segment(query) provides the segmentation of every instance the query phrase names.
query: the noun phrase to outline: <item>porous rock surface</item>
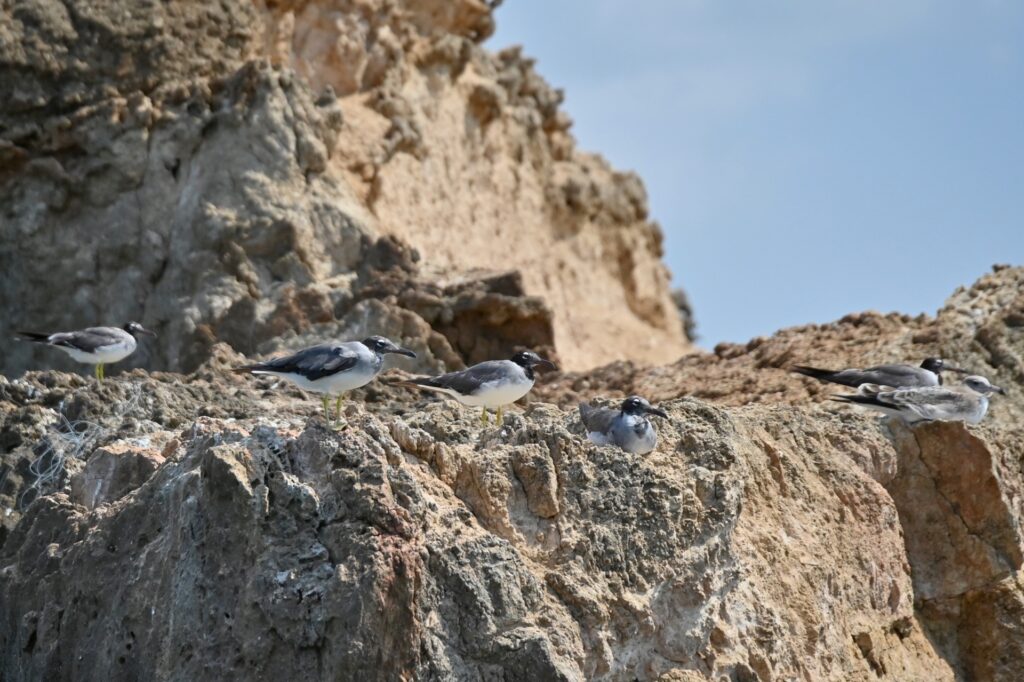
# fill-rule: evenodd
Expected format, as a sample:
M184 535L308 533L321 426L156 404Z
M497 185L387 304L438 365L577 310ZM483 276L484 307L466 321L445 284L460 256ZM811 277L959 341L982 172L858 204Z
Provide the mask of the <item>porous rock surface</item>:
M180 2L19 0L0 4L0 305L0 338L22 328L49 331L138 320L160 335L123 365L189 372L205 361L217 341L246 354L277 351L291 336L357 332L360 327L416 327L418 337L433 331L436 354L419 367L424 370L447 356L467 361L524 345L556 355L570 368L584 369L622 356L646 362L673 360L689 348L661 258L661 230L647 218L646 197L639 179L575 149L559 92L548 86L516 49L493 54L478 44L493 31L492 7L481 0L333 0ZM41 364L73 368L61 354L24 343L0 355L0 371L16 374ZM374 277L385 273L391 285L381 292ZM371 297L382 304L371 310L356 308Z
M54 328L137 319L161 333L102 384L74 373L25 369L72 366L56 351L9 343L0 357L0 680L160 679L489 680L1024 680L1024 588L1021 518L1024 483L1024 269L1001 267L953 295L935 317L864 313L679 358L688 348L639 181L574 148L559 98L515 49L491 55L478 44L493 30L492 4L477 0L394 0L155 2L0 1L0 337L26 325ZM1008 388L980 427L931 423L908 429L825 401L835 389L786 372L791 363L852 366L941 355ZM417 360L395 359L383 378L351 394L337 428L328 428L316 399L284 383L228 373L243 358L327 338L385 334L417 351ZM388 383L410 371L436 371L506 353L520 345L556 355L571 372L549 376L500 428L481 424L476 413ZM644 394L668 411L655 452L640 457L588 443L574 409L580 399L614 402L630 392Z
M712 401L687 397L664 400L658 450L642 457L587 442L575 410L535 399L511 411L503 428L481 424L477 412L408 392L389 383L400 369L352 395L338 429L326 428L317 401L286 385L224 372L239 357L222 344L193 376L136 371L105 382L47 371L0 383L0 434L7 470L0 500L8 509L0 551L0 657L3 679L278 679L289 674L311 679L816 680L1014 680L1022 677L1022 491L1021 366L991 363L990 346L1019 357L1024 341L1015 322L1021 269L1001 269L954 296L936 320L907 320L892 344L925 328L944 336L963 310L988 339L955 359L1009 388L982 426L930 423L911 428L808 397L805 378L749 369L766 381L784 382L790 398L770 402L759 392ZM876 327L831 324L837 338L872 346ZM41 482L27 464L64 452L64 471ZM707 355L708 364L747 363L750 358ZM557 396L565 377L555 376L538 392ZM798 338L788 329L759 345ZM614 390L587 394L607 403Z

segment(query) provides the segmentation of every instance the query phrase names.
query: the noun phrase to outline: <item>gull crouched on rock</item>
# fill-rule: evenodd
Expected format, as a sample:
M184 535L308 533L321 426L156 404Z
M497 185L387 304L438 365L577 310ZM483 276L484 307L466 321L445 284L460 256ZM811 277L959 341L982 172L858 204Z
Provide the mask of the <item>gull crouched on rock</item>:
M800 365L790 368L793 372L825 382L835 383L856 388L864 384L874 384L896 388L903 387L925 387L942 385L942 372L946 371L967 374L966 370L952 366L941 358L927 358L918 366L903 364L889 364L861 369L854 368L835 371Z
M104 365L116 363L132 354L137 348L138 336L142 335L156 337L155 333L144 328L139 323L129 322L121 328L113 327L92 327L77 331L52 333L18 332L19 336L30 341L51 346L63 351L80 363L93 365L96 378L101 381L105 376Z
M517 352L510 360L485 361L463 370L452 372L435 377L421 377L404 381L399 384L443 394L453 398L463 405L482 408L481 421L488 422L487 409L497 408L496 422L502 424L502 407L512 403L526 395L533 387L535 380L535 368L542 365L555 370L555 364L530 351Z
M910 424L925 421L962 421L972 424L978 424L987 412L990 394L995 393L1005 394L1005 390L990 383L985 377L973 375L965 378L963 385L953 387L893 388L871 384L862 385L857 394L832 396L834 400L862 406L895 416Z
M586 403L580 404L578 409L590 441L598 445L613 444L632 454L647 454L655 449L657 442L657 433L646 415L656 415L667 419L667 413L654 407L645 399L639 396L631 396L623 401L619 409L603 408L595 408Z
M337 396L336 415L340 416L341 397L343 393L367 385L383 368L383 355L396 354L413 358L417 355L412 351L398 346L388 339L380 336L372 336L360 341L325 343L306 348L289 355L234 368L234 372L273 375L289 380L304 390L321 394L326 419L330 422L328 403L330 395Z

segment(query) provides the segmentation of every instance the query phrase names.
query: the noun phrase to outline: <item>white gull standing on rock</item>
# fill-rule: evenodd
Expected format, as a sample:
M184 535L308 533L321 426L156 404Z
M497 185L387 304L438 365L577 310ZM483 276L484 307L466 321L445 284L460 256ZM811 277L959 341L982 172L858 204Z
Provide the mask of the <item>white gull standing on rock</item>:
M22 338L54 347L65 352L77 362L94 365L96 379L102 381L105 375L104 365L115 363L131 355L137 349L137 336L142 335L156 337L155 333L145 329L139 323L129 322L121 328L113 327L92 327L77 331L51 333L17 332Z
M530 351L520 351L508 360L497 360L481 362L466 369L434 377L420 377L401 382L401 384L446 395L467 406L482 407L481 421L486 423L488 408L497 408L496 422L502 424L502 406L512 403L526 395L533 387L535 380L534 368L541 364L555 370L555 364Z
M396 354L416 358L415 352L398 346L388 339L380 336L372 336L361 341L325 343L306 348L289 355L234 368L234 372L273 375L289 380L306 391L321 393L325 416L330 423L328 408L329 396L337 395L336 412L340 416L341 394L369 383L383 368L383 354Z

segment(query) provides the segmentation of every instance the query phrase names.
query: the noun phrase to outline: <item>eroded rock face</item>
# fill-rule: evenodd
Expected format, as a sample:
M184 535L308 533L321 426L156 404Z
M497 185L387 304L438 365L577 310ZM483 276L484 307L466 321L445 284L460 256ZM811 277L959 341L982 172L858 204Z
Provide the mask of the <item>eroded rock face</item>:
M1006 466L995 448L960 424L946 423L925 424L910 430L898 423L894 424L899 473L887 486L900 511L909 559L914 567L914 590L920 613L935 641L965 679L1015 679L1024 673L1024 664L1019 657L1024 595L1019 584L1024 553L1022 540L1019 465ZM1021 447L1020 433L1007 451L1016 460ZM1003 447L1010 445L1003 436Z
M132 373L100 385L79 376L46 372L0 383L3 525L0 584L6 608L0 628L4 679L140 678L215 671L226 680L276 676L295 671L314 679L757 679L1018 680L1022 548L1020 526L1024 434L1015 418L1021 386L1005 363L991 368L1009 390L982 425L926 424L910 429L828 403L796 399L808 391L804 377L768 374L770 381L788 381L774 406L756 389L745 406L725 406L690 398L662 401L671 418L659 421L659 449L643 457L588 443L575 411L537 400L511 411L504 429L481 425L475 412L388 384L396 369L351 396L340 431L326 430L316 401L284 383L225 372L240 356L222 343L194 375ZM963 305L1005 359L1021 352L1021 340L1005 307L1017 270L1000 270L954 300L929 330L943 336ZM443 289L395 307L425 324L433 301L508 295L514 279ZM594 390L612 374L607 368L590 376L548 379L535 393ZM382 295L360 299L353 310L405 297L402 281L378 274L366 282ZM786 331L757 347L802 343L796 332ZM668 382L681 368L673 364L648 375ZM64 459L56 474L28 464ZM719 356L707 366L736 372ZM459 340L434 332L445 345Z
M328 336L385 272L405 293L363 326L387 326L408 311L429 318L415 330L451 367L532 345L579 369L624 356L644 361L673 359L687 349L661 257L660 232L647 218L644 190L637 177L615 173L600 159L574 151L560 97L515 50L492 56L477 44L494 29L489 3L379 0L268 3L233 0L215 5L192 1L166 6L145 2L57 3L37 0L21 3L0 32L0 304L0 337L24 327L55 330L138 319L161 337L121 366L193 371L220 341L243 353L274 350L281 335ZM22 343L3 355L0 368L10 374L41 366L71 369L71 362L59 354ZM515 291L467 302L467 290L491 294L490 284L510 272ZM409 255L368 276L367 264L389 248ZM496 332L481 346L468 340L472 332Z
M18 428L15 416L32 405L61 406L76 421L94 420L106 429L69 485L57 480L29 507L0 549L0 590L7 607L0 630L4 679L140 678L215 673L226 680L301 674L314 679L653 679L688 674L695 679L852 679L938 679L952 675L921 630L897 507L861 464L898 455L871 421L829 415L818 408L750 408L728 411L695 400L671 401L659 450L644 458L588 443L575 413L540 403L510 415L505 429L482 427L475 412L443 401L353 400L346 409L344 429L329 432L316 414L319 404L264 380L229 377L209 368L206 379L135 375L95 385L40 373L6 390L17 406L3 432ZM113 453L141 455L160 444L165 460L147 480L113 473L102 480L111 493L82 500L76 480L110 470Z
M769 337L756 337L746 344L721 344L711 353L692 353L669 365L650 367L625 360L586 372L567 374L542 388L544 398L567 406L590 394L621 396L637 393L657 402L689 395L728 405L822 402L844 388L807 379L794 379L789 366L801 364L831 368L862 367L891 362L920 363L925 357L944 357L1009 389L1012 399L991 401L989 418L1009 422L1024 420L1024 403L1018 387L1024 382L1024 267L996 266L974 284L957 289L935 316L868 312L849 314L838 321L784 329Z
M490 55L477 44L493 30L491 6L478 0L170 3L57 3L21 2L0 28L0 334L28 324L50 328L135 318L162 333L125 365L196 370L190 375L134 370L101 385L76 374L40 371L0 385L0 679L23 680L207 678L234 679L888 680L1021 679L1022 575L1024 268L1001 268L955 294L935 318L862 313L650 367L687 349L663 267L640 181L574 149L560 99L516 49ZM944 355L1010 389L981 426L925 425L908 430L824 401L834 389L786 373L788 364L860 365ZM418 351L417 362L398 359L380 380L352 393L339 431L325 428L317 401L285 383L227 373L246 356L337 337L356 338L380 332ZM476 414L387 383L399 371L437 371L509 352L522 344L552 355L573 369L627 357L593 372L544 377L527 406L513 407L505 428L481 427ZM575 413L575 400L636 392L663 404L659 449L645 457L589 444ZM0 358L6 373L41 364L69 367L54 351L12 344Z

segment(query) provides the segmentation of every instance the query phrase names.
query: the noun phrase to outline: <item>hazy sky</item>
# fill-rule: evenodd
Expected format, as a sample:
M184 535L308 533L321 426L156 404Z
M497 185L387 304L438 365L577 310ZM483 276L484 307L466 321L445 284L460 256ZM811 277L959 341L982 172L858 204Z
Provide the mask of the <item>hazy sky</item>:
M567 91L566 105L580 148L602 153L616 168L637 170L648 188L652 216L665 229L668 266L692 298L703 347L722 340L741 341L789 325L832 320L846 313L868 309L933 313L957 286L972 282L996 262L1024 263L1024 1L986 1L721 2L714 0L508 0L497 10L498 32L487 44L493 49L521 43L550 83Z

